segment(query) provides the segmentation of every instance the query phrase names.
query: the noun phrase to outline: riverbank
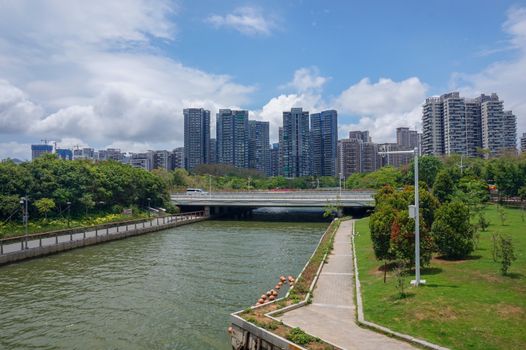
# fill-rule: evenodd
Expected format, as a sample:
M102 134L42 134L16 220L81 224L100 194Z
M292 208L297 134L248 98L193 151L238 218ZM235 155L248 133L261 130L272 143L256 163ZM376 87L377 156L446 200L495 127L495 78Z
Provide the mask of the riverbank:
M496 206L490 205L486 210L486 215L491 224L486 232L480 232L478 247L468 259L453 261L433 258L430 266L422 270L422 278L427 280L427 284L417 288L408 288L407 298L400 298L396 285L396 280L392 272L388 273L387 284L383 283L382 263L377 261L374 257L367 218L358 220L356 229L358 233L355 240L364 307L365 319L390 328L395 331L425 339L434 343L456 349L515 349L524 348L526 341L526 335L523 330L526 319L526 248L526 225L522 220L522 212L517 209L505 209L506 221L502 226ZM492 260L492 236L495 232L511 236L514 244L517 260L513 263L508 276L501 276L500 265ZM413 271L404 280L408 284Z
M171 215L143 220L128 221L82 228L16 237L5 239L0 239L0 265L8 264L28 259L35 258L79 248L157 231L188 224L204 220L208 218L203 211L197 212Z

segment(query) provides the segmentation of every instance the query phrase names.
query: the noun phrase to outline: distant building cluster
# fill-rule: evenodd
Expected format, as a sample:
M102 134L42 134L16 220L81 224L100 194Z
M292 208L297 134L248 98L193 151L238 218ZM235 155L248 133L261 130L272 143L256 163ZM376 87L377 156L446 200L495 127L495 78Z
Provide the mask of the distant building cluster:
M184 152L182 147L176 148L172 151L162 150L151 150L141 153L123 153L120 149L112 148L97 150L88 147L71 149L59 148L49 144L36 144L31 146L32 155L32 159L38 158L43 154L55 154L60 158L66 160L81 160L102 161L113 160L147 170L152 170L156 168L160 168L170 170L183 167L183 162Z
M427 97L422 110L423 134L405 127L396 127L396 143L374 143L368 130L349 131L348 138L338 140L338 114L336 110L328 110L311 114L301 108L293 108L282 113L282 125L278 128L279 141L271 145L269 135L269 122L250 120L248 110L220 109L216 115L216 138L210 136L210 111L200 108L184 108L184 146L171 150L152 150L142 153L124 153L119 149L111 148L96 151L92 148L61 149L48 144L32 145L32 159L36 158L45 153L56 153L60 158L68 160L83 159L99 161L114 160L149 170L157 168L169 170L184 168L191 171L202 164L225 164L240 168L255 169L268 176L283 176L289 178L305 176L332 176L347 177L355 173L368 173L387 165L398 167L409 163L413 156L409 151L438 156L457 154L468 156L496 156L511 150L516 151L516 116L510 111L505 111L503 103L495 93L471 99L460 97L459 92L451 92L438 97ZM521 151L526 152L526 132L521 139Z
M452 92L440 96L427 98L423 107L423 115L422 119L423 125L422 150L424 154L437 155L444 155L459 154L472 157L481 155L481 151L486 157L497 156L506 151L516 151L517 134L516 129L516 116L510 111L505 111L503 101L499 100L498 95L494 93L490 95L482 95L473 99L461 97L458 92Z

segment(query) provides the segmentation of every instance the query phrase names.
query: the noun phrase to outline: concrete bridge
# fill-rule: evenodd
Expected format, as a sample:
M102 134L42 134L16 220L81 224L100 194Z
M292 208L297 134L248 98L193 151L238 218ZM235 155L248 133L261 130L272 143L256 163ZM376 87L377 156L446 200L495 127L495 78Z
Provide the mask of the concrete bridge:
M211 215L232 212L244 211L262 207L317 207L322 208L329 204L340 207L343 209L366 209L374 207L374 191L310 191L273 191L233 192L217 192L201 194L174 194L170 197L174 203L184 209L193 210L197 208L203 208L210 211Z

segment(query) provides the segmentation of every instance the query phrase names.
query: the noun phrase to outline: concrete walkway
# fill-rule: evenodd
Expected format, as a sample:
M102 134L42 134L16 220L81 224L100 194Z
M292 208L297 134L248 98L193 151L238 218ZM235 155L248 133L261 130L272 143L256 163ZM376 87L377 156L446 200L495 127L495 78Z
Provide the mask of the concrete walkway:
M313 303L304 307L283 314L280 319L288 325L301 328L311 335L319 337L333 344L345 349L359 349L363 350L374 349L416 349L409 344L358 326L355 321L353 257L352 255L351 238L353 221L343 221L335 235L334 248L329 257L328 263L324 265L314 291Z

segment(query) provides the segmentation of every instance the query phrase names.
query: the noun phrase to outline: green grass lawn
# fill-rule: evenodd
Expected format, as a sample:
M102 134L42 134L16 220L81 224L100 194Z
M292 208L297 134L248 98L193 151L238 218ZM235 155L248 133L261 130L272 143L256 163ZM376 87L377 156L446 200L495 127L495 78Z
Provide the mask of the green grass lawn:
M378 269L382 264L375 259L370 238L368 218L358 220L356 227L358 234L355 240L366 320L386 326L394 330L415 336L454 349L526 349L526 223L522 221L520 209L506 209L507 222L502 226L495 206L491 205L486 210L486 217L492 222L487 232L481 232L478 249L474 251L469 259L458 261L447 261L434 258L429 267L422 271L422 278L427 280L427 285L416 288L408 286L414 275L407 276L408 297L401 299L395 285L395 278L388 273L387 283L383 284L383 272ZM499 263L492 261L492 234L495 232L512 236L517 259L511 266L509 276L501 276Z

